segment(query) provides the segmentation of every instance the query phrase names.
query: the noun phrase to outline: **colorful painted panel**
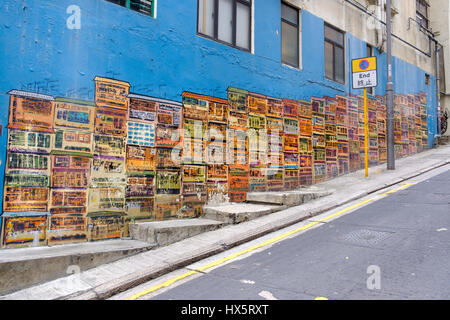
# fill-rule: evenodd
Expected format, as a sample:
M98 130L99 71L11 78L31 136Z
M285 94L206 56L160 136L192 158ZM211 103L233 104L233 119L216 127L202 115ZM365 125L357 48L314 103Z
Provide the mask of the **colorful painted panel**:
M124 218L125 214L122 212L97 212L88 214L88 239L91 241L111 239L115 239L123 237L125 222Z
M267 191L282 191L284 188L284 169L282 168L269 168L267 169L266 170L267 187Z
M298 116L301 118L311 119L312 117L312 106L311 101L299 100L298 103Z
M299 181L301 186L307 186L312 184L313 182L313 160L311 155L307 155L303 154L304 155L300 155L299 164L300 162L299 177Z
M291 153L299 153L299 139L298 135L294 135L286 134L284 135L283 136L283 148L284 152Z
M145 121L151 123L156 123L157 106L157 102L153 98L134 94L129 94L128 97L130 98L129 107L129 112L128 116L130 120L139 121Z
M77 100L73 100L62 98L56 98L55 105L55 117L54 124L55 128L59 127L64 128L80 130L84 131L93 132L94 128L95 106L92 102Z
M2 247L18 247L39 245L46 244L47 238L47 215L18 216L4 215L2 224L3 228L2 237Z
M265 167L267 164L268 142L268 138L267 134L265 130L259 130L257 131L252 129L248 131L249 147L249 159L250 167Z
M182 206L181 199L179 195L157 195L155 198L155 220L158 221L170 219L177 218L179 217Z
M156 195L179 195L181 187L181 172L178 170L158 170L156 174Z
M129 93L130 84L126 82L111 79L100 77L95 77L95 102L97 106L108 107L122 109L127 110L128 106L128 100L127 96Z
M297 119L299 115L299 109L298 102L293 100L285 99L283 99L283 117L286 118L292 118Z
M127 120L127 110L112 109L114 108L96 107L95 133L111 136L109 135L116 136L125 137L127 134L126 126Z
M287 169L286 167L285 172L284 180L285 184L285 188L286 190L290 190L298 188L300 185L299 174L299 170L297 169Z
M219 123L213 122L208 122L208 135L206 143L207 149L207 156L206 160L208 164L224 164L226 161L226 150L227 146L226 142L227 132L227 128L226 124Z
M126 188L125 193L126 198L137 198L150 197L154 197L155 193L155 177L152 175L132 175L127 178L127 184Z
M213 122L215 122L227 124L228 110L228 104L226 100L222 100L217 98L213 100L214 102L210 101L209 104L209 108L208 121Z
M181 125L182 109L181 104L175 104L175 102L174 102L170 104L166 103L165 104L161 103L159 104L158 109L158 126L167 126L175 128L179 128Z
M159 147L174 147L178 145L181 141L181 133L179 128L170 127L162 126L158 125L156 131L156 146Z
M133 121L128 121L128 131L127 142L128 144L137 145L145 147L155 147L155 138L156 134L155 125L150 123L141 122Z
M284 108L283 107L283 102L281 99L271 98L267 98L267 116L269 116L275 118L282 118L283 116L283 112Z
M206 166L190 165L184 165L182 168L183 177L182 178L182 190L183 202L206 202Z
M251 114L263 115L264 117L267 113L267 100L265 96L254 93L249 93L248 98L248 112Z
M13 90L7 93L11 95L10 102L10 108L8 128L13 129L30 130L53 133L54 109L54 98L50 96L34 93L16 90Z
M122 186L116 185L115 186L94 188L89 188L88 211L89 213L102 212L124 212L125 194L125 185Z
M49 245L52 245L68 243L84 242L87 241L87 220L84 216L76 215L54 215L50 217L49 230L47 236Z
M53 150L55 150L72 153L88 154L92 154L93 150L93 144L94 138L92 133L79 131L67 130L55 129L54 147Z
M126 164L126 168L127 172L133 172L137 171L142 172L154 172L156 169L156 148L150 148L128 145L127 147Z
M267 124L267 132L271 134L281 134L283 133L284 123L283 119L279 118L274 118L268 117L266 118Z
M3 211L8 212L33 211L48 212L49 188L29 187L12 187L6 186L4 189Z
M125 142L124 138L111 136L99 135L94 135L94 153L116 157L125 157Z
M249 179L250 188L250 192L262 192L266 191L266 181L265 170L261 168L250 168Z
M283 125L284 129L283 130L285 134L299 135L299 121L298 119L288 118L283 118Z
M229 86L228 91L228 95L229 111L232 112L244 113L248 113L247 99L248 91L235 88Z
M87 189L51 189L51 204L50 213L55 214L76 214L83 215L87 213L87 208L88 194Z
M310 137L312 136L312 119L300 118L299 119L299 133L301 136Z
M8 132L8 152L27 152L49 154L51 150L53 135L48 133L10 129Z
M92 167L91 176L91 183L92 187L107 186L118 184L126 184L126 163L124 159L115 157L107 156L99 155L101 156L94 156Z
M183 112L184 118L186 118L198 120L202 120L206 121L208 118L209 106L209 102L205 100L203 96L187 92L182 93L183 99Z
M248 128L251 128L259 130L266 129L266 119L264 116L254 115L249 115L248 120Z
M245 130L248 126L248 114L234 111L230 110L228 116L228 123L230 128L237 129Z

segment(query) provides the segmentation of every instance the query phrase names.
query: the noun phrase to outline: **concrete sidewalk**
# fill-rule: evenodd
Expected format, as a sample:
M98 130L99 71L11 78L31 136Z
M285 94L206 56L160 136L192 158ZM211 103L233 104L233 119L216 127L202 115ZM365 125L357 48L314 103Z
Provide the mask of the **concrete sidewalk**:
M167 246L158 248L88 270L9 294L0 298L5 300L14 299L26 300L31 299L105 299L123 291L180 268L202 259L226 250L274 231L278 230L360 198L366 195L396 184L434 169L450 163L450 145L445 145L407 158L396 160L397 171L387 171L385 164L369 169L370 178L366 179L363 170L315 185L334 193L303 204L235 225L230 225L217 230L206 232Z
M128 257L143 252L150 250L156 246L147 242L123 239L93 242L87 242L46 247L37 247L6 249L0 251L0 293L5 294L62 277L77 271L78 270L85 270Z

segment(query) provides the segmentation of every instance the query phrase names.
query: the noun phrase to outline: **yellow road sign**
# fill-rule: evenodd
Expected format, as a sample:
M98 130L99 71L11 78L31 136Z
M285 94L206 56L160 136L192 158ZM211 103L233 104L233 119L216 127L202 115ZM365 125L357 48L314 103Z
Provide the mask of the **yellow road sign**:
M352 60L352 77L353 89L360 89L374 87L378 86L377 67L377 57L367 57L365 58L356 59Z
M365 57L367 58L356 59L352 60L352 71L353 73L370 71L377 70L377 58L375 57Z

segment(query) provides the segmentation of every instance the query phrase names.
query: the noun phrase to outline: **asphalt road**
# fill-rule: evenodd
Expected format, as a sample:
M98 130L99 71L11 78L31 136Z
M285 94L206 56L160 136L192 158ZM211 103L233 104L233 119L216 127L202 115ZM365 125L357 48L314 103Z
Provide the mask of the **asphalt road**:
M310 300L320 297L331 299L450 299L450 170L400 191L386 195L352 212L299 235L281 241L265 249L238 260L232 261L206 273L197 275L154 294L142 297L142 299L167 300L262 300L267 299L292 300L303 299Z

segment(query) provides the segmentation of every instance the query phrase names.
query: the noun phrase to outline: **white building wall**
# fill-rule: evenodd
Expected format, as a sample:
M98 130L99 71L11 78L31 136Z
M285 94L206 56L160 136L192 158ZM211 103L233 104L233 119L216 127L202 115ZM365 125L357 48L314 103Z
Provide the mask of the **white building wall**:
M445 86L441 87L441 108L443 109L448 108L450 112L450 39L450 0L430 0L430 22L433 30L437 35L437 39L443 47L444 64ZM448 130L445 135L450 135L450 130Z
M386 0L287 0L285 1L300 9L304 9L321 18L338 28L384 51L386 50L386 40L385 26L374 19L364 12L354 7L349 1L366 9L385 22L385 4ZM420 31L417 23L413 22L410 18L415 19L416 15L416 0L392 0L393 7L392 30L393 34L411 44L411 46L393 37L392 50L393 56L397 57L422 69L429 74L435 75L434 52L434 45L431 46L431 51L428 37L424 33ZM420 50L427 53L431 53L431 57L419 51ZM419 50L414 49L412 46L417 47ZM448 0L436 0L439 1L450 1Z

